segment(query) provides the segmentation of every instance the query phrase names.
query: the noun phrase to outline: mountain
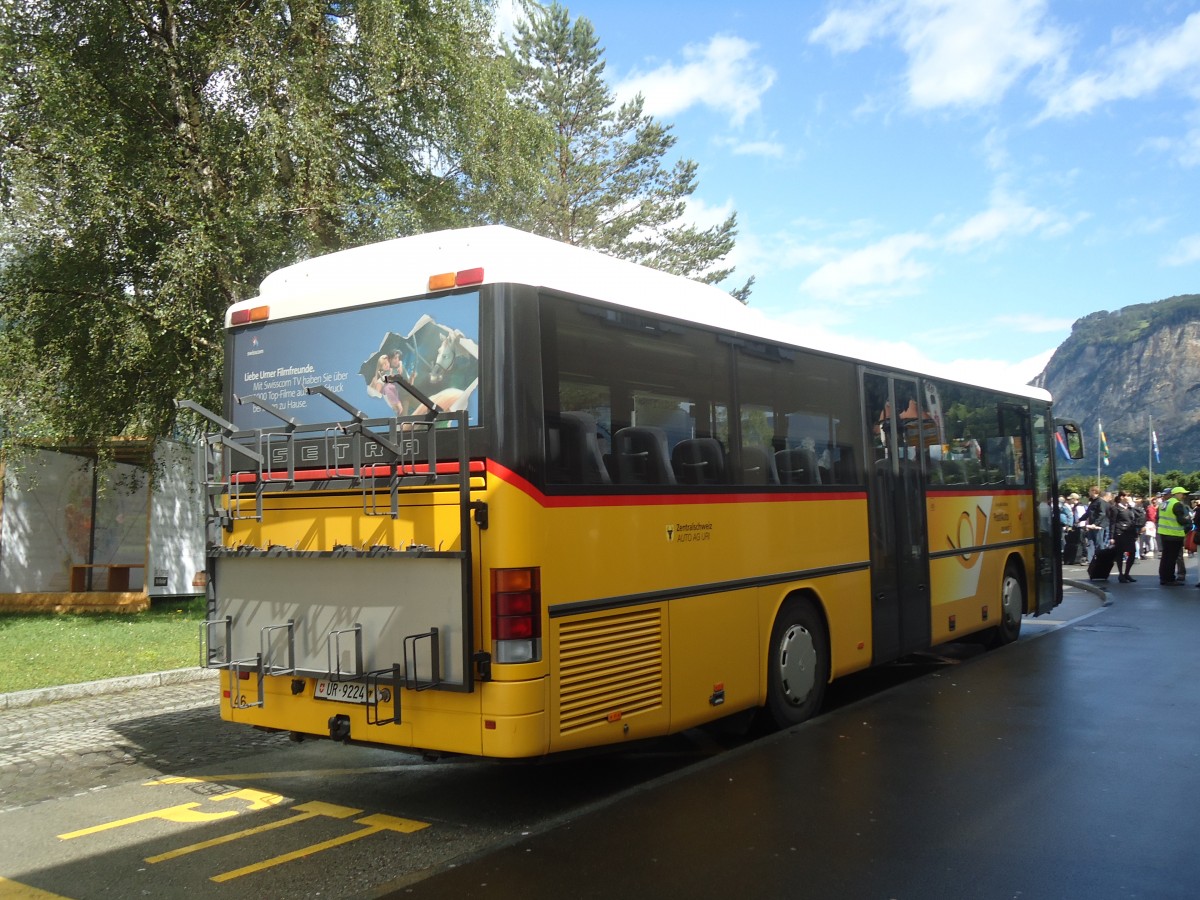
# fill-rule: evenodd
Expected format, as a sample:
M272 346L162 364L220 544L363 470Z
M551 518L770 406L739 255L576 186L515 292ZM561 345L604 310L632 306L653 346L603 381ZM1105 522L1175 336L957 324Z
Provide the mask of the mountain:
M1126 307L1114 312L1099 311L1076 321L1067 340L1059 346L1034 384L1048 389L1054 397L1056 417L1075 419L1084 430L1086 459L1060 468L1060 474L1096 472L1099 422L1103 426L1109 449L1110 465L1103 468L1102 476L1114 477L1149 466L1150 458L1150 425L1157 434L1161 460L1153 463L1154 473L1178 470L1188 473L1200 469L1200 293Z

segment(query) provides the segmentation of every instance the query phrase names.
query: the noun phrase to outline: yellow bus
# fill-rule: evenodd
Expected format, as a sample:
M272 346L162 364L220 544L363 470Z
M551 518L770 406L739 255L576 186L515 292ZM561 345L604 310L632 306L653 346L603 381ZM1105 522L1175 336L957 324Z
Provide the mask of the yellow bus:
M651 738L754 709L781 728L817 713L830 680L970 635L998 644L1016 640L1024 613L1046 613L1061 600L1055 445L1083 455L1077 426L1055 422L1047 392L1030 387L988 388L977 372L953 381L807 346L719 289L497 225L402 238L315 258L270 274L256 297L228 309L224 414L181 400L206 426L209 609L201 649L207 666L221 669L222 718L265 729L442 754L524 758Z

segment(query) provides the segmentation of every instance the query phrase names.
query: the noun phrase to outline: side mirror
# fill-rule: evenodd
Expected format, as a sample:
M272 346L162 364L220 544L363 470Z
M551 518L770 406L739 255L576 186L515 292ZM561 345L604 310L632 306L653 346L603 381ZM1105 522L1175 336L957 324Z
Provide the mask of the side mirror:
M1082 432L1078 424L1071 420L1055 419L1056 429L1055 439L1061 454L1066 458L1072 460L1081 460L1084 456L1084 445Z

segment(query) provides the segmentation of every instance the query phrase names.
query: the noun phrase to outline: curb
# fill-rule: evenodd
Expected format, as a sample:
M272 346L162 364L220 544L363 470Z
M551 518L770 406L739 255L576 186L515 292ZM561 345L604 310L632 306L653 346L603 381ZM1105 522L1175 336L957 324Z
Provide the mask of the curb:
M196 667L191 668L121 677L97 681L27 690L0 695L0 711L38 706L55 702L118 693L147 688L183 684L207 680L216 681L219 673L215 670Z
M1111 606L1113 602L1106 587L1098 587L1097 585L1077 579L1063 578L1063 584L1095 595L1101 599L1103 606Z

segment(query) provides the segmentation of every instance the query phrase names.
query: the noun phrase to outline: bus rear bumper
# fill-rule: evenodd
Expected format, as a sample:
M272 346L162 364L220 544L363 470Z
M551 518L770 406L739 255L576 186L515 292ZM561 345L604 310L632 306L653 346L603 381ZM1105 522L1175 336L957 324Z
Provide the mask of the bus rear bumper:
M425 752L512 759L538 757L548 753L547 678L513 682L490 682L478 685L473 692L401 690L398 714L392 701L376 705L319 699L315 695L315 679L264 678L262 706L257 706L257 678L232 682L228 672L222 672L220 713L223 720L254 727L290 733L297 737L331 738L351 743Z

